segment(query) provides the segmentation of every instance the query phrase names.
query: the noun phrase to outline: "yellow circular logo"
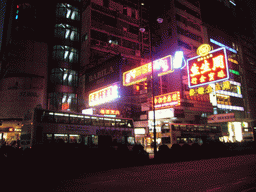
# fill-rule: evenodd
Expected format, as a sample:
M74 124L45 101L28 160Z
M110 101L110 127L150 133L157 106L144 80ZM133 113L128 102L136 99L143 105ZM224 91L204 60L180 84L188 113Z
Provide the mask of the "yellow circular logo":
M197 54L201 56L204 56L208 55L211 50L211 46L208 44L203 44L199 46L197 50Z

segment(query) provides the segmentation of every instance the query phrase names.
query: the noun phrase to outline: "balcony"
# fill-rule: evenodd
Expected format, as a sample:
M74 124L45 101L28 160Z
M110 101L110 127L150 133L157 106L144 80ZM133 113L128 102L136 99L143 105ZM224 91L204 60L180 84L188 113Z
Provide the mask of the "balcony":
M94 3L91 3L91 7L94 9L102 12L113 16L121 19L131 23L138 24L139 24L139 20L130 17L116 11L111 10L108 8L98 5Z
M125 55L134 57L139 58L140 58L140 54L138 50L128 49L130 48L123 47L119 45L112 44L98 40L94 39L91 39L91 48L106 52L108 52L112 51L116 53L121 53Z
M98 22L94 20L92 20L91 25L94 28L102 30L110 34L113 34L120 37L124 37L134 40L138 41L138 35L132 33L119 29L118 29L114 27L109 26L102 23Z

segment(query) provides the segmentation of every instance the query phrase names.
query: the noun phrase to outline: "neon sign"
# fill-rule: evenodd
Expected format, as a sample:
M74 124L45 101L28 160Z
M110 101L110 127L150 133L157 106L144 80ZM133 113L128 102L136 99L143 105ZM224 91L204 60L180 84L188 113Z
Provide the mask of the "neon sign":
M210 39L210 42L215 44L221 47L224 47L228 50L232 52L237 54L237 51L219 42L213 39Z
M242 98L241 90L240 86L242 85L240 83L231 81L223 81L223 82L212 85L205 86L193 88L189 90L189 96L193 96L207 94L214 92L214 89L216 93L221 93L219 94L227 95L235 97L239 97Z
M180 92L178 91L174 92L173 92L161 95L155 96L154 103L155 104L155 108L164 108L172 106L176 106L180 105Z
M120 111L118 110L105 109L101 109L100 112L100 114L107 115L120 115Z
M203 44L199 46L197 50L197 54L201 56L204 56L208 55L211 50L211 46L208 44Z
M126 86L132 85L147 80L148 76L150 76L152 72L152 63L148 63L146 64L141 66L125 72L123 74L123 85ZM154 71L157 71L159 76L165 75L173 72L172 60L172 56L170 55L167 56L157 60L153 61L153 65Z
M210 51L208 55L203 57L197 56L187 60L187 62L188 68L187 66L188 74L188 84L190 88L205 85L211 83L225 80L229 78L228 67L227 63L226 49L224 48L220 48L212 51Z
M94 92L90 94L89 95L89 106L94 106L109 102L114 100L118 98L119 96L118 91L118 87L117 85L113 85L108 87L107 87L98 91Z

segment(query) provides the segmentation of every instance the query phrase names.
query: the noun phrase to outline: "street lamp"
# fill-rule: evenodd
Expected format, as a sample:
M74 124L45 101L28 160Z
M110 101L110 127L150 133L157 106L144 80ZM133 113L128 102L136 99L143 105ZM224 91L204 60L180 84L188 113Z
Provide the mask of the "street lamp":
M155 121L156 123L155 114L155 101L154 103L155 98L154 81L154 70L153 65L154 67L153 63L152 48L153 47L152 44L152 35L151 30L149 30L150 40L150 54L151 62L151 66L152 72L151 70L152 81L151 79L152 85L152 102L153 118L153 135L154 143L153 141L154 151L154 156L155 156L157 151L156 140L156 130ZM163 19L161 18L157 18L157 21L160 25L163 21ZM140 30L140 32L144 33L146 28L142 27L138 30Z

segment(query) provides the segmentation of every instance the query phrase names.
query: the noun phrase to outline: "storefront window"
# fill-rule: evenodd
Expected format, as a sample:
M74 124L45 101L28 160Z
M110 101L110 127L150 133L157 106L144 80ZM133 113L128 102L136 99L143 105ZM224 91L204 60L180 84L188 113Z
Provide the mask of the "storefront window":
M92 135L92 144L94 145L98 145L98 136L94 135Z
M46 140L48 141L52 141L52 134L46 134Z
M81 136L80 135L70 134L69 137L69 143L81 143Z
M54 134L54 139L56 142L63 143L61 142L66 143L68 142L68 135L66 134Z

